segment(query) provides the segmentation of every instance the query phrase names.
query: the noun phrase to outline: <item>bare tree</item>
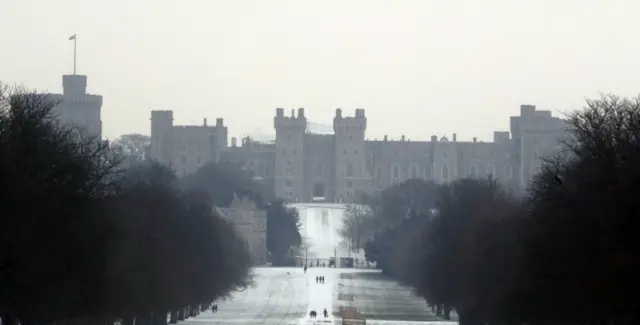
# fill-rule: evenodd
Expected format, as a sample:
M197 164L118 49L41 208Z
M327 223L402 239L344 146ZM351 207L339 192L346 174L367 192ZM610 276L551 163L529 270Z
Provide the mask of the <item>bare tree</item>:
M352 251L358 251L364 248L364 244L373 234L374 227L373 222L372 212L367 206L359 205L349 205L345 213L345 218L342 227L338 232L345 240L349 250Z
M150 144L150 137L146 135L134 133L132 134L126 134L121 136L116 140L114 142L114 147L118 149L126 158L135 161L143 161L147 160L148 156L148 151Z

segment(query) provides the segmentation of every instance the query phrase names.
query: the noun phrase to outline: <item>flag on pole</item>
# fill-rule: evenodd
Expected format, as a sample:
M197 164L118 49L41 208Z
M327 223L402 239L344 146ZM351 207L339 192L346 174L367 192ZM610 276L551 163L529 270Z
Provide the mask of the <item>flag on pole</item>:
M76 34L74 34L68 38L70 39L68 40L75 40L76 38Z

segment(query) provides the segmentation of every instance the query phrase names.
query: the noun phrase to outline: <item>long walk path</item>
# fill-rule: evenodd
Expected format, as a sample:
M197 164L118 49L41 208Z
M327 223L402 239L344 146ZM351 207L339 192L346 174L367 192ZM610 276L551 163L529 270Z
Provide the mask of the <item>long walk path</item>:
M367 271L348 269L318 268L309 268L306 275L302 268L257 268L255 286L235 294L230 299L218 302L218 311L215 315L209 311L180 323L180 325L227 324L276 325L319 325L344 324L341 316L349 314L365 319L368 325L391 324L395 325L414 324L433 324L442 325L457 324L457 322L444 322L437 318L425 304L423 300L413 294L410 289L385 278L375 271ZM325 283L316 283L315 276L325 276ZM315 319L309 317L310 310L314 310L318 313ZM322 313L326 307L329 317L325 318Z

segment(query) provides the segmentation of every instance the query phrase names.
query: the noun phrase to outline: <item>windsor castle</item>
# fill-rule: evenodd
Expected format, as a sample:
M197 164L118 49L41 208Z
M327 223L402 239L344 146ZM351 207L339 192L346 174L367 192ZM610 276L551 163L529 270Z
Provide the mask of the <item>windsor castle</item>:
M228 144L228 129L220 117L210 126L205 119L202 125L174 126L172 111L152 111L150 157L173 167L180 177L192 173L207 162L230 163L251 171L255 179L274 189L275 194L292 202L353 202L359 192L372 193L411 178L420 178L441 183L450 182L463 177L494 178L507 189L517 193L523 190L541 165L541 159L559 148L558 142L566 133L565 120L552 116L551 111L538 110L533 105L521 105L519 115L510 117L510 131L495 131L493 142L457 141L455 133L451 138L432 136L428 141L390 140L366 140L367 121L364 109L356 109L352 116L336 108L331 134L314 132L306 118L304 109L292 110L290 116L286 116L283 108L277 108L273 122L276 133L275 141L267 143L253 141L249 138L242 139L240 144L234 137Z
M352 116L336 108L332 132L316 132L306 118L304 108L294 109L288 117L283 108L277 108L273 122L276 133L275 141L266 143L244 138L239 144L234 137L228 144L228 130L221 117L210 126L205 119L202 125L173 125L173 111L151 111L151 141L149 157L173 168L180 177L193 173L208 162L228 163L239 166L251 172L256 180L273 189L276 195L292 202L354 202L358 193L371 193L412 178L420 178L441 183L450 182L463 177L494 178L507 189L517 193L523 191L541 165L541 157L547 156L559 149L558 141L566 135L566 121L552 116L551 111L538 110L533 105L521 105L519 115L510 117L509 131L495 131L492 142L470 141L457 141L455 133L451 138L432 136L428 141L390 140L366 140L367 119L364 109L356 109ZM51 99L61 103L54 109L62 121L82 126L88 131L100 137L102 132L101 109L103 96L86 93L87 77L79 75L64 75L62 94L49 94Z

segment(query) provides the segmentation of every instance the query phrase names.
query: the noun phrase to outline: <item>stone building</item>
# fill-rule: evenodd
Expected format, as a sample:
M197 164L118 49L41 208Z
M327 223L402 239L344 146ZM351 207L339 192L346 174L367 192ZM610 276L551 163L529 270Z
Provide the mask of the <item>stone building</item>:
M257 208L255 202L247 198L242 198L234 197L234 199L228 208L216 208L220 213L231 221L238 233L244 240L253 262L256 265L264 265L268 260L268 255L266 245L267 231L266 233L267 219L267 212Z
M206 117L201 125L193 125L185 126L173 124L173 111L161 110L151 112L151 142L149 150L149 157L159 162L172 167L180 177L196 172L204 163L211 161L219 162L220 154L227 146L227 128L223 123L223 118L218 118L215 125L208 125Z
M103 100L102 95L96 95L88 94L86 90L87 86L87 76L83 75L63 75L63 94L47 94L48 99L59 103L53 110L53 112L61 123L75 126L80 128L87 133L102 138L102 130L101 111Z
M463 177L493 177L508 189L521 193L541 165L541 158L558 149L558 141L566 135L566 124L564 120L552 116L551 111L538 110L532 105L521 105L519 115L510 117L509 131L495 131L492 142L473 141L458 141L455 134L450 137L433 135L428 141L411 141L403 137L393 142L385 136L382 140L367 140L365 136L367 121L364 109L356 109L353 116L343 115L342 109L336 109L333 125L333 132L316 132L308 126L312 124L306 119L303 108L292 111L290 116L285 116L284 109L278 107L273 121L277 139L272 143L258 143L245 138L239 147L233 138L230 147L226 146L227 129L219 118L221 132L217 126L210 131L217 139L207 155L189 149L201 143L206 143L209 133L186 132L180 142L158 129L171 130L171 111L152 112L152 147L159 150L161 161L171 162L175 170L189 173L207 161L226 162L241 166L253 172L256 179L263 182L273 189L276 195L292 202L325 202L350 203L354 201L358 192L372 193L411 178L421 178L441 183L450 182ZM189 131L198 127L183 127ZM194 151L201 158L193 158ZM198 164L188 164L195 160Z

